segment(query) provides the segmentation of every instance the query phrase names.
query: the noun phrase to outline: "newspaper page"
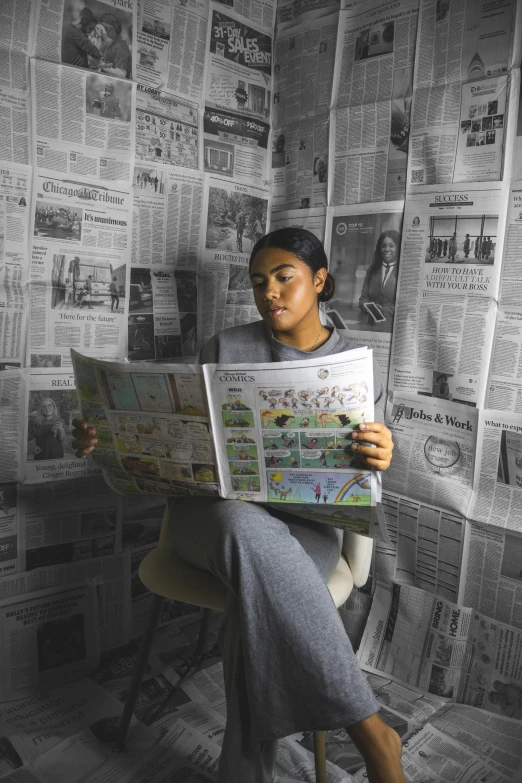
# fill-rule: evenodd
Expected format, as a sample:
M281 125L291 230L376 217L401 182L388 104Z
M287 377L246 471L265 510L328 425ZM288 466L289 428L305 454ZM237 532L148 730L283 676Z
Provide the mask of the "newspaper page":
M499 180L501 176L507 114L509 84L508 73L512 63L516 2L509 0L495 5L469 0L458 4L433 0L421 0L417 41L408 186L442 183Z
M135 114L136 88L133 83L97 72L89 72L39 60L31 60L33 140L34 161L37 166L73 176L78 175L92 177L98 180L130 180L135 144Z
M11 2L3 4L0 10L0 47L3 49L8 49L14 52L20 52L30 56L32 50L34 27L34 4L29 0L11 0Z
M199 315L198 336L201 346L215 334L225 328L258 320L259 316L254 300L248 270L248 261L254 245L267 231L269 192L253 186L248 186L207 175L203 206L203 228L201 232L198 277L198 311Z
M325 239L326 215L326 207L319 207L317 208L288 210L284 210L272 213L270 221L270 230L272 231L287 227L292 227L303 228L313 233L323 244Z
M97 73L129 79L133 78L133 67L135 67L135 45L133 33L137 28L137 3L130 0L86 0L82 3L72 3L61 0L50 2L43 0L37 0L34 53L36 58L92 71Z
M522 343L522 312L520 304L520 296L522 292L520 281L520 244L522 240L522 182L517 181L512 183L509 195L499 299L494 338L492 349L489 380L486 398L486 407L518 413L522 413L522 392L520 347Z
M435 695L440 698L486 709L491 712L503 715L502 704L509 698L520 693L522 682L522 632L511 626L490 619L476 611L413 587L393 582L391 586L377 585L369 618L357 656L362 668Z
M406 391L474 405L482 405L487 382L483 368L489 364L497 305L508 190L500 183L472 184L418 188L414 198L406 202L403 230L389 385L392 392Z
M221 495L228 498L281 504L292 509L311 503L305 510L311 517L332 524L342 524L345 516L349 525L350 508L375 506L378 497L375 476L367 469L360 469L351 448L351 433L362 421L373 421L373 383L371 350L359 349L328 357L327 368L323 358L274 364L203 365L208 394L219 474ZM358 519L355 512L354 531L369 534L368 522Z
M199 101L202 93L206 45L208 10L208 0L154 0L143 0L142 9L137 28L137 79L140 84L161 91L166 90L183 98Z
M30 119L29 58L22 52L4 48L0 40L0 62L2 66L0 77L0 161L11 161L21 164L27 164L31 162L31 152L29 139ZM4 16L0 20L0 36L3 32ZM8 7L4 3L1 13ZM14 2L9 8L15 8Z
M521 590L522 536L517 533L481 525L472 522L468 526L462 566L461 593L464 604L476 607L478 611L490 617L522 629L522 594Z
M98 665L100 652L96 592L93 586L79 586L67 590L53 588L16 599L4 601L0 604L0 631L2 639L2 666L0 680L2 700L11 700L33 693L36 687L44 689L79 677L94 669Z
M29 233L32 175L31 169L27 166L0 162L0 344L0 362L6 361L19 363L22 357L25 333L24 324L24 313L26 306L24 287L27 265L27 249Z
M115 554L118 548L117 533L117 506L118 496L111 492L101 476L90 479L78 479L71 494L64 492L65 497L54 497L52 504L42 502L40 487L24 485L19 489L19 545L20 571L29 571L40 567L51 566Z
M98 446L93 453L93 461L108 471L121 472L127 479L129 492L159 495L217 493L217 472L213 450L202 369L199 365L169 365L163 369L155 365L119 365L91 360L73 351L73 362L78 384L79 405L83 417L96 426ZM116 490L125 486L114 480L109 483Z
M388 376L401 243L404 203L398 201L361 206L328 208L325 243L330 269L335 279L335 296L323 306L329 323L355 345L366 345L371 348L384 377Z
M299 21L301 16L324 16L329 12L338 10L339 6L339 0L277 0L277 23L278 27L282 26L286 23L295 24Z
M404 198L407 166L414 62L418 12L418 0L400 0L392 5L382 0L366 0L340 12L337 43L338 52L333 83L330 147L335 163L329 185L329 204L335 205L372 202Z
M274 76L271 189L273 196L272 208L274 212L291 209L324 207L327 203L328 171L328 137L330 100L335 58L338 13L330 13L317 19L305 20L278 31L275 52Z
M141 163L146 167L147 163L155 165L161 163L183 167L197 169L199 162L199 150L200 146L199 133L198 106L195 102L181 99L167 92L138 83L136 97L136 161ZM147 183L156 186L153 192L158 192L156 180Z
M384 477L384 489L397 494L407 494L409 498L435 505L443 510L466 515L471 497L478 424L478 412L471 407L429 398L403 395L388 399L386 410L386 421L391 431L395 445L394 458Z
M100 473L100 469L89 461L76 458L72 443L73 420L81 415L76 395L74 375L72 371L49 369L27 369L23 374L25 399L20 409L24 417L19 426L22 432L22 462L23 482L30 484L92 476Z
M127 305L127 261L131 243L130 236L132 217L130 185L102 185L85 178L68 179L43 170L36 170L33 186L33 213L31 218L30 315L27 364L33 367L70 367L70 347L77 348L88 354L109 359L123 358L125 354L125 329Z
M17 489L17 483L8 483L2 482L0 485L0 578L19 569L19 547L18 524Z
M20 481L22 470L22 440L21 431L23 426L22 417L24 393L22 376L19 370L3 370L0 374L0 426L2 434L2 447L0 459L0 473L4 482L13 482Z
M383 497L383 506L386 517L386 523L396 548L392 570L387 574L377 567L377 580L382 581L396 581L416 586L454 602L458 602L461 577L461 560L463 552L465 532L465 518L459 514L443 510L431 505L387 492ZM390 526L396 530L395 537L390 530ZM476 606L474 602L465 605Z

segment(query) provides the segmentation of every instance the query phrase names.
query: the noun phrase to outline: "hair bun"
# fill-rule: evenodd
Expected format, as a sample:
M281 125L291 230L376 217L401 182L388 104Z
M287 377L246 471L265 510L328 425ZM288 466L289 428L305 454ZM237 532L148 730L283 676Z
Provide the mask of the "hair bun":
M326 302L332 299L334 295L335 291L335 281L332 275L328 272L323 289L319 295L318 298L320 302Z

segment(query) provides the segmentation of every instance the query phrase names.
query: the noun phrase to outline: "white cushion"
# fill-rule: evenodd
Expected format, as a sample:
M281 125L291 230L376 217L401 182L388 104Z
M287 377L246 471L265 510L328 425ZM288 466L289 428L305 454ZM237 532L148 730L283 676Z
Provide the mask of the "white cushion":
M373 546L373 539L351 532L345 531L343 541L342 552L348 563L352 574L354 586L359 587L363 586L368 579L371 565Z

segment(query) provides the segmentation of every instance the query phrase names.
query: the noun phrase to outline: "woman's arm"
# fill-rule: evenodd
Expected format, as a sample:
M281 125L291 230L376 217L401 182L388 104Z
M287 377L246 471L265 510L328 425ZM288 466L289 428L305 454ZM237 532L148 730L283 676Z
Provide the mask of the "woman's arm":
M370 284L372 276L371 265L367 271L365 277L361 293L359 300L359 306L362 311L367 314L363 304L373 301L372 297L370 295Z

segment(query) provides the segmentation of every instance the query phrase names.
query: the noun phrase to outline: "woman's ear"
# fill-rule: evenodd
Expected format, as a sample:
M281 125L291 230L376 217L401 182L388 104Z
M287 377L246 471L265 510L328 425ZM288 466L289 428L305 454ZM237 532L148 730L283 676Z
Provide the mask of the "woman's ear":
M324 287L326 280L328 272L326 268L320 268L314 275L314 285L317 295L321 293Z

